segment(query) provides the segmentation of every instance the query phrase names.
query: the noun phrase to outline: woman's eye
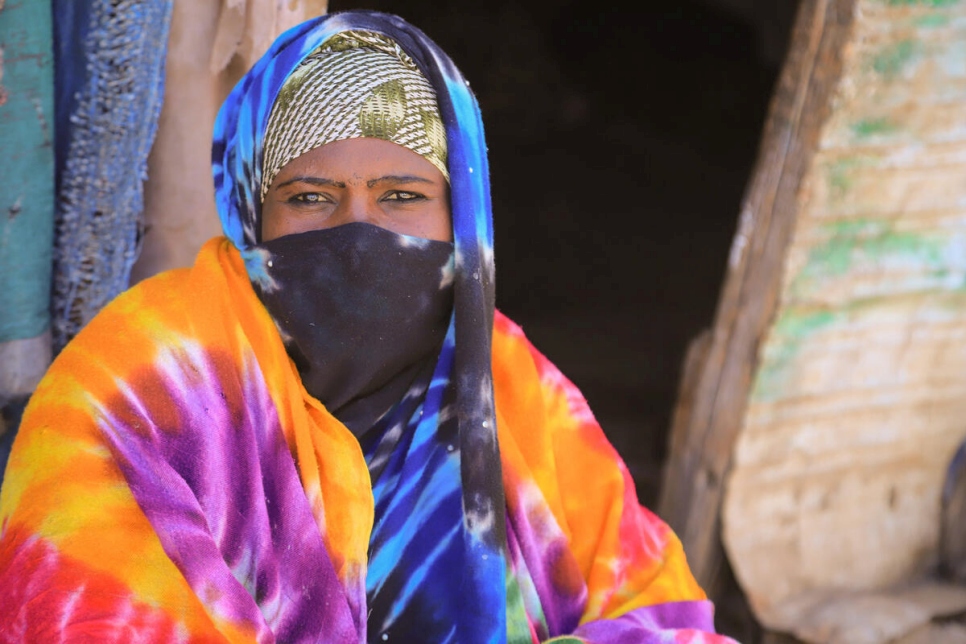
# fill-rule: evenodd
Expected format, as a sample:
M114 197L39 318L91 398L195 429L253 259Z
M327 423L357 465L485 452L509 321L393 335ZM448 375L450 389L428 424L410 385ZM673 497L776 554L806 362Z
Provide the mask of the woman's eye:
M329 201L322 193L300 193L291 197L288 201L300 204L317 204L326 203Z
M392 191L385 196L383 200L398 201L411 201L424 199L423 195L417 193L405 191Z

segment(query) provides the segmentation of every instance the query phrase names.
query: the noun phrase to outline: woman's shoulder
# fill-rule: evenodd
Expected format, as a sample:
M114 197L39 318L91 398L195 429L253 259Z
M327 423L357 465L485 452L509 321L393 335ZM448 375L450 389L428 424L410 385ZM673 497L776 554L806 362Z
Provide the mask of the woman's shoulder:
M107 346L122 344L142 333L152 331L191 314L197 307L191 306L192 302L198 304L195 281L192 277L193 268L187 267L169 270L144 279L117 295L96 314L67 345L66 349L76 349L78 345L97 344L106 341Z
M54 366L65 356L85 356L85 359L102 363L121 362L133 364L149 360L161 345L168 346L203 336L205 328L224 328L224 321L219 319L229 316L232 297L221 257L225 252L216 238L204 246L193 266L169 270L144 279L118 295L90 320L62 351Z
M494 316L493 333L493 346L494 370L501 363L510 360L529 362L539 359L546 361L545 357L538 351L526 336L522 327L497 309Z
M596 423L583 395L574 383L566 377L554 363L529 341L522 327L497 310L494 322L493 345L493 364L492 368L497 405L503 408L503 412L526 419L543 418L552 426L566 426Z
M494 322L493 345L493 366L494 378L498 377L498 372L516 382L523 378L535 378L548 393L564 395L586 405L582 395L574 384L561 372L559 368L528 339L522 327L499 311L496 311Z
M536 375L536 363L533 357L540 355L527 338L523 331L523 328L497 309L494 318L492 344L492 370L496 386L501 384L501 380L509 379L518 380L522 376Z

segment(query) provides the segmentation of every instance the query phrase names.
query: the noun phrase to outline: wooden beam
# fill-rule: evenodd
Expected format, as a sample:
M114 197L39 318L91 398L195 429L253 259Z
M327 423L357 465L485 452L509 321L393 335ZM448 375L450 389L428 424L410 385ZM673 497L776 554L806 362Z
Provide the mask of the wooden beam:
M850 32L856 0L802 0L788 53L771 105L755 169L743 203L719 305L703 365L696 367L700 375L684 374L698 382L688 394L690 409L678 409L671 435L671 447L658 512L680 536L696 579L706 588L715 587L723 555L720 532L720 514L724 481L730 467L733 447L740 428L752 384L759 346L776 310L784 258L792 236L798 210L797 198L803 177L816 150L822 125L826 122L842 68L842 52Z

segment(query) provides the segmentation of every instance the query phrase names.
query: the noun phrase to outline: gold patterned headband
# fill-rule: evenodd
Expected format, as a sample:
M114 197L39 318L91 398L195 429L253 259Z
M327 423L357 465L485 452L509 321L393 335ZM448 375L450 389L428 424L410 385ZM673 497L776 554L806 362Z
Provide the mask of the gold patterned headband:
M384 35L366 31L345 31L330 38L306 59L287 79L273 105L265 135L261 189L262 201L279 171L289 162L313 149L334 141L365 137L379 138L401 145L424 157L440 170L448 182L446 139L434 89L409 56L391 39Z

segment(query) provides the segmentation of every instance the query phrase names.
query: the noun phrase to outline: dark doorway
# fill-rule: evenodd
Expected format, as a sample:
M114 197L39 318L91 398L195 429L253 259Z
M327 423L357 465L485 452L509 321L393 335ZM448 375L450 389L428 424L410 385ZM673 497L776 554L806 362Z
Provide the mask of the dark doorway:
M532 342L580 387L606 432L629 465L643 503L654 506L682 359L689 339L711 323L742 195L752 166L781 56L775 54L775 42L786 43L794 2L776 13L773 1L735 0L640 3L634 10L616 9L614 3L528 1L434 2L423 0L331 1L330 11L364 7L399 14L425 31L449 53L468 78L480 101L489 145L495 221L498 307L523 326ZM768 17L756 14L755 4L771 6Z

